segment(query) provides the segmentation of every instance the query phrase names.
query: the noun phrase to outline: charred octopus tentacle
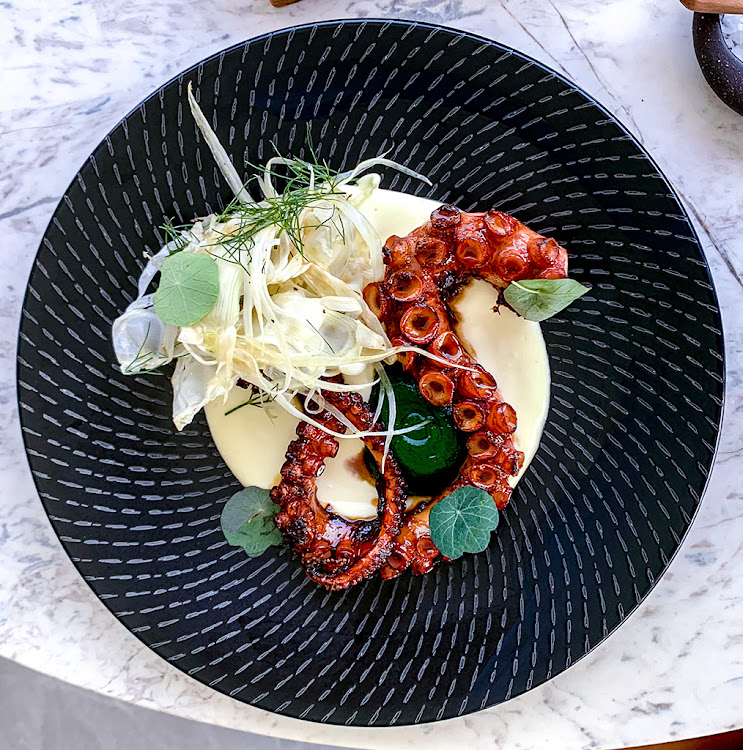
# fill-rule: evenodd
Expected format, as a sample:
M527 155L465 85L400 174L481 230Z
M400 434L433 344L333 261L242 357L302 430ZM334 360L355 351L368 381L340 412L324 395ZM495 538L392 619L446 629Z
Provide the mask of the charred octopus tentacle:
M332 590L344 589L372 575L381 568L389 554L402 523L406 493L397 462L390 453L381 472L384 438L374 436L363 439L380 468L378 515L374 521L351 521L324 508L317 499L316 478L323 472L326 459L335 457L339 441L316 426L301 421L297 428L297 439L290 443L281 472L281 483L271 491L271 499L281 507L274 520L284 538L301 558L309 577L314 581ZM325 402L341 412L360 431L377 430L369 406L357 393L323 391ZM328 410L312 416L319 423L336 432L345 433L345 428Z
M384 281L367 286L363 296L373 311L378 315L394 345L413 345L452 363L450 367L411 352L401 356L402 365L417 379L422 396L436 406L451 406L456 427L471 435L467 443L468 455L455 482L431 501L419 505L405 515L403 526L380 574L385 578L393 578L409 567L418 575L430 571L440 553L432 543L429 530L429 511L437 501L461 486L476 486L489 492L500 510L508 503L512 491L508 478L518 474L524 455L515 449L512 438L517 424L515 410L503 400L492 377L464 349L453 330L450 302L469 278L481 278L500 289L519 279L562 278L567 274L567 252L553 240L537 234L512 217L497 211L468 214L446 204L432 213L430 221L403 238L389 237L384 249L386 269Z
M429 517L431 506L460 486L474 486L487 490L500 510L510 501L511 488L507 478L517 475L524 459L511 440L517 424L515 410L503 401L493 377L469 355L454 332L449 304L470 277L482 278L501 290L513 280L566 277L568 253L553 240L537 234L512 217L497 211L467 214L445 204L432 213L430 221L403 238L389 237L384 249L386 271L384 280L365 287L364 300L384 325L393 345L415 346L437 356L439 362L411 351L399 355L402 366L416 377L422 396L435 406L451 407L456 426L468 435L468 455L455 481L436 497L405 512L406 491L395 456L388 454L378 485L378 515L374 521L350 521L323 507L318 501L315 481L338 450L338 441L316 426L300 422L296 439L289 446L281 473L281 481L270 496L280 507L275 521L289 545L300 555L310 578L329 589L344 589L380 571L384 578L393 578L409 567L418 575L430 571L440 554L430 538ZM323 392L324 400L361 431L376 429L370 408L356 393ZM326 409L313 417L316 422L336 432L345 432L345 427ZM384 438L371 436L364 441L381 470Z

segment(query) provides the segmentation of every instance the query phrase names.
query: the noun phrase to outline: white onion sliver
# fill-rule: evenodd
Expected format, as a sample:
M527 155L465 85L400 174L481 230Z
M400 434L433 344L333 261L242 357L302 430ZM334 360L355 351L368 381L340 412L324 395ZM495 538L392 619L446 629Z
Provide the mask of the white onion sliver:
M191 82L189 82L187 90L188 101L195 121L214 157L216 163L236 197L242 203L252 202L252 198L240 179L235 168L199 106L193 94Z

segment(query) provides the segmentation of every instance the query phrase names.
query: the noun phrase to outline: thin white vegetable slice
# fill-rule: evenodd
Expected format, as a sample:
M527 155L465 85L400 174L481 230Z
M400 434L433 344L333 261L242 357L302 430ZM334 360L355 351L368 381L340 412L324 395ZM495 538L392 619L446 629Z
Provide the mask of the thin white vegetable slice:
M199 106L193 94L191 81L187 88L187 97L193 117L214 157L216 163L239 202L245 203L252 202L252 198L240 178L235 168Z

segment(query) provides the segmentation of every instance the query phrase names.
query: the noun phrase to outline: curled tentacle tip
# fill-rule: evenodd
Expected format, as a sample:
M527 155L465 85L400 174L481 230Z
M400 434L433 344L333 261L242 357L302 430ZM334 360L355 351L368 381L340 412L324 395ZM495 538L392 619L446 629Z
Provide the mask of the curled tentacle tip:
M467 484L485 489L501 510L512 495L506 477L517 475L524 461L523 454L515 449L511 436L517 424L514 408L501 400L494 378L473 362L452 330L448 302L471 276L483 278L502 290L512 280L531 278L564 278L567 272L567 252L553 239L536 234L512 217L494 209L484 214L464 214L454 206L442 205L433 212L428 223L403 238L392 235L384 245L385 280L367 285L362 295L367 305L383 323L394 347L416 346L434 356L429 359L416 352L399 352L398 359L416 377L422 395L432 404L451 407L456 426L468 435L466 460L453 487ZM385 581L397 577L407 568L419 575L429 572L441 555L431 540L426 508L405 514L405 487L396 464L389 456L379 484L380 496L377 535L359 537L351 524L339 537L325 510L317 508L314 481L324 467L324 459L336 453L339 444L316 426L305 425L297 430L299 440L291 444L282 473L282 483L270 496L280 507L275 521L285 537L306 562L311 579L331 590L344 589L378 572ZM356 399L328 391L322 395L347 418L367 431L375 420ZM364 442L380 464L385 440L373 435ZM336 417L312 414L339 433L346 430Z

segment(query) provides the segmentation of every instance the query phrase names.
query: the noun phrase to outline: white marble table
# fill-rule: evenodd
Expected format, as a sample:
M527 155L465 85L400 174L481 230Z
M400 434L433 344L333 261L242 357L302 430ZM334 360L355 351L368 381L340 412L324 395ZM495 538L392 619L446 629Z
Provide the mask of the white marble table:
M690 38L691 15L673 0L310 0L277 10L262 0L6 0L0 3L0 317L0 355L6 364L0 375L0 488L0 654L64 680L141 705L224 726L321 743L384 749L417 747L423 738L430 749L456 746L567 749L617 747L712 733L740 726L743 679L743 413L743 119L725 108L705 86L695 61ZM719 456L702 507L684 544L666 574L636 614L594 652L554 680L504 705L460 719L419 727L366 730L322 726L280 718L229 699L193 681L141 645L101 605L67 559L44 514L33 485L22 448L15 391L15 345L23 293L36 248L56 204L80 164L110 128L148 93L185 67L222 48L265 31L307 21L355 16L392 17L437 22L489 36L526 52L574 80L607 107L642 141L682 196L695 221L711 265L723 309L728 363L725 419Z

